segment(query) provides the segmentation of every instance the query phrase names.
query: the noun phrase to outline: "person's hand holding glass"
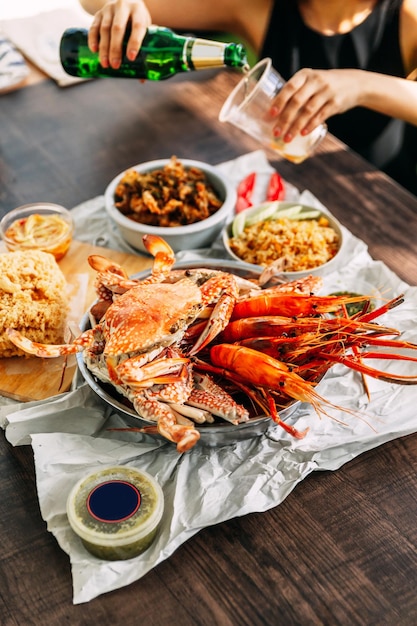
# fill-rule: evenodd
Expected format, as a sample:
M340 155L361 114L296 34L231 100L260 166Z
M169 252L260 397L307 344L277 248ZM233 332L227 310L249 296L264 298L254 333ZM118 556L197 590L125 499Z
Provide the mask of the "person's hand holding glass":
M273 150L283 157L295 163L300 163L308 158L325 136L327 132L327 127L325 123L320 124L307 134L298 133L292 138L277 132L277 116L274 112L274 100L286 82L272 66L271 59L267 58L262 60L251 69L233 90L222 107L219 116L220 121L231 123L259 141L265 146Z

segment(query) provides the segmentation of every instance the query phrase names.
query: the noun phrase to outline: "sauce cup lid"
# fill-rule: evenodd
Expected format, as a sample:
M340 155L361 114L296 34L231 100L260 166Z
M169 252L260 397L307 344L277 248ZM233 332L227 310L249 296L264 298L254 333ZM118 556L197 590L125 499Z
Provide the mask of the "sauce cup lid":
M164 505L163 491L157 481L147 472L128 466L105 467L91 473L79 480L72 489L67 500L67 516L73 530L83 540L104 546L118 547L140 540L156 529L162 517Z

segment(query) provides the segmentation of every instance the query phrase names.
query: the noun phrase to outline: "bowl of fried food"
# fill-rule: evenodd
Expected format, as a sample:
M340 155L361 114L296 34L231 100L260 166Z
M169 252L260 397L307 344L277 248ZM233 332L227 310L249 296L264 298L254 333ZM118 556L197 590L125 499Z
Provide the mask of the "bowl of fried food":
M227 220L232 215L236 201L236 190L224 175L213 166L203 162L187 159L179 159L174 156L169 159L163 159L146 162L132 167L115 177L105 190L105 206L110 219L116 224L121 235L128 244L141 252L147 253L142 240L143 235L149 234L163 237L175 252L187 249L199 249L210 246L219 235Z
M316 208L295 202L275 201L246 209L233 217L222 230L223 243L229 256L249 267L270 268L278 274L283 274L289 281L309 275L322 276L336 269L340 260L343 243L343 233L340 223L329 213Z

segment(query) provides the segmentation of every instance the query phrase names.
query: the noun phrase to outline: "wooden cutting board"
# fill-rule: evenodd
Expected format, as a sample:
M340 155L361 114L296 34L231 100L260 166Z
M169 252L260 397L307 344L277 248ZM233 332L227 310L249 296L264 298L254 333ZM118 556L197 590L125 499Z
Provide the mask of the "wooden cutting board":
M30 356L28 357L16 357L0 359L0 394L21 401L42 400L63 392L69 389L76 369L76 361L74 356L69 357L65 368L65 358L46 359ZM89 306L95 299L94 281L96 273L89 265L87 259L90 254L100 254L122 265L130 275L148 268L152 265L152 258L139 254L129 254L83 243L74 240L67 254L59 263L69 285L71 302L70 311L70 321L77 324ZM0 252L6 251L1 244Z

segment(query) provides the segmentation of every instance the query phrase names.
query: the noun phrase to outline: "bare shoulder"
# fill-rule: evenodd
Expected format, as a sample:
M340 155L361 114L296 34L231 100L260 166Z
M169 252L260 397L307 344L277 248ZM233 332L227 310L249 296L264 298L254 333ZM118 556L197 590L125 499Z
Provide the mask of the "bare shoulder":
M270 18L273 8L274 0L249 0L239 1L232 0L236 7L235 17L239 22L239 29L241 34L251 45L256 52L260 53L269 24ZM242 3L244 6L244 10L242 10Z
M256 49L260 48L263 42L264 34L267 27L274 0L212 0L208 2L204 0L178 0L174 3L160 0L146 0L152 16L163 17L166 23L175 21L175 27L186 27L217 30L233 33L242 37Z
M401 38L401 46L404 60L408 74L417 69L417 0L404 0L402 7L400 32Z
M402 6L402 18L406 23L407 25L411 26L415 26L417 23L417 0L404 0Z

